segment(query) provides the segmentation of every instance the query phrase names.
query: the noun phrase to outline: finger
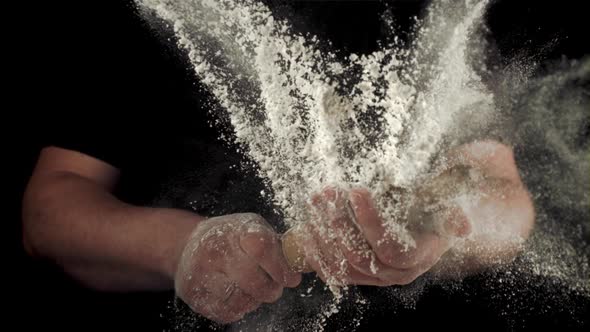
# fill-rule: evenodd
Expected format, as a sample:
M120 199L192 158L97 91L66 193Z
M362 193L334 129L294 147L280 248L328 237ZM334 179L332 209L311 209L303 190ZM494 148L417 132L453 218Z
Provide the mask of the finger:
M332 231L336 233L335 239L328 236L317 235L323 230L320 226L312 230L321 259L316 255L308 258L311 266L317 271L321 271L320 277L324 280L331 279L332 282L338 282L344 284L371 285L383 286L406 283L416 278L415 271L411 271L387 266L375 258L375 254L361 232L361 225L352 225L351 216L344 207L345 198L335 190L329 188L323 192L321 196L316 195L312 201L317 211L321 212L320 220L327 220ZM400 255L403 247L391 240L385 238L381 235L385 232L377 213L373 211L374 227L369 227L370 231L381 230L370 234L374 234L375 247L381 248L385 253L381 256L393 256ZM365 212L374 209L369 201L359 209ZM366 199L370 195L362 189L352 193L363 195ZM355 219L367 218L362 213ZM412 265L417 265L422 262L417 260Z
M204 316L223 324L228 324L242 319L244 315L258 307L258 305L254 306L257 302L250 296L242 292L239 288L235 288L228 298L217 298L212 304L205 306L201 312Z
M282 249L278 235L271 231L262 230L243 234L240 239L240 246L247 255L259 264L262 269L277 283L283 286L290 287L296 287L301 281L301 275L295 272L290 269L286 260L282 253Z
M207 272L201 279L201 284L199 288L205 289L209 293L215 298L224 299L228 297L233 285L235 284L231 278L225 273L221 272Z
M260 302L256 301L253 297L245 293L238 288L232 295L229 299L225 301L226 305L226 309L232 314L233 314L241 319L244 315L256 309L260 304Z
M390 279L398 273L398 269L387 266L378 260L375 253L365 238L359 227L352 218L356 218L350 213L346 213L339 216L336 216L331 219L331 226L338 234L338 247L346 260L351 266L349 273L350 277L357 276L361 274L372 278L364 278L365 283L377 284Z
M272 279L256 262L246 255L240 255L233 263L233 268L228 271L228 276L236 282L241 290L255 299L260 302L270 303L274 302L280 298L282 294L283 287Z
M407 269L414 268L422 264L426 261L431 261L437 259L448 249L448 244L446 239L442 239L436 233L419 231L408 233L411 237L414 243L410 246L394 239L394 233L389 236L384 236L387 232L380 219L375 208L370 200L370 195L365 189L357 189L351 192L351 201L357 216L357 221L378 258L384 265L398 269ZM468 221L459 209L447 211L449 220L445 225L451 234L457 234L461 235L470 231Z
M355 285L361 285L384 286L389 284L376 277L368 276L358 271L346 261L346 259L342 256L338 259L338 255L333 255L334 248L332 248L331 252L318 250L316 254L307 256L307 261L310 266L325 283L336 286Z
M336 260L334 256L337 248L336 238L337 238L336 232L332 229L330 220L337 210L336 205L338 192L332 188L327 188L321 193L312 197L311 204L312 219L304 227L305 248L307 258L317 263L313 266L321 266L321 272L327 277L336 273ZM315 272L320 272L317 268Z
M220 304L221 300L217 299L216 302L203 307L198 310L193 309L193 310L206 318L221 324L229 324L240 319L237 317L233 317L222 310L223 306Z
M312 229L308 231L306 238L308 238L306 245L306 259L309 264L318 274L323 281L335 285L366 285L383 286L388 283L375 276L367 275L358 270L348 261L339 248L336 240L327 240L319 235L317 231Z
M326 222L329 226L330 231L335 235L334 240L326 244L322 249L326 250L326 246L332 247L337 246L349 263L360 272L369 276L375 273L371 273L371 263L374 258L371 248L367 242L353 219L354 212L349 212L348 199L338 194L332 189L328 189L323 192L323 201L315 203L321 214L320 218ZM319 235L317 231L315 236Z
M304 244L306 260L325 283L329 280L333 283L337 273L337 269L334 263L334 253L332 250L328 250L325 248L334 248L334 240L320 235L319 232L318 227L315 223L317 219L304 226L305 232L302 237Z
M447 241L442 240L438 241L430 241L431 245L429 249L423 251L419 259L415 257L410 258L405 258L405 254L400 255L399 261L401 266L406 266L405 267L395 268L395 273L390 273L386 278L382 278L383 282L380 286L402 285L406 285L411 283L438 263L442 256L450 247L449 242ZM412 252L414 256L417 256L416 252Z
M397 253L405 250L405 245L400 244L393 238L396 234L390 234L385 227L376 209L371 201L370 194L366 189L355 189L350 191L350 202L356 217L356 221L366 240L369 244L379 260L384 264L391 267L395 267L395 257Z
M237 321L241 319L245 315L242 313L236 313L228 309L228 305L225 301L221 299L217 299L216 302L204 308L200 313L207 318L212 320L221 324L230 324Z
M329 220L331 229L337 233L338 242L324 244L320 243L321 251L325 253L323 257L331 257L325 252L333 252L336 243L343 257L350 265L346 274L341 275L346 280L352 280L357 284L375 285L390 284L399 273L398 269L393 268L382 263L377 257L373 249L379 247L388 248L392 253L402 247L394 246L394 242L384 238L385 230L378 215L370 202L365 199L370 196L367 191L361 189L352 191L350 195L350 201L337 193L335 190L328 189L323 192L322 201L317 200L313 203L324 212L323 220ZM363 195L364 205L360 207L356 206L355 195ZM339 266L338 262L327 261L326 266ZM351 208L347 210L346 203L350 204ZM355 213L360 210L359 216ZM360 220L367 222L362 224ZM362 232L365 228L367 232Z
M417 233L413 235L415 243L413 247L386 255L386 254L381 255L393 261L394 267L401 269L413 269L423 265L433 264L451 247L451 239L447 237L443 237L437 234L429 232Z
M306 261L310 266L325 283L332 285L345 285L345 281L343 279L341 268L336 262L334 249L336 250L334 240L326 237L320 236L317 225L315 223L317 219L305 225L302 239L304 244L306 259Z
M380 286L389 286L394 284L375 277L367 276L353 269L347 271L345 275L340 275L337 273L331 273L319 259L315 258L316 259L310 259L308 263L322 281L327 284L336 286L355 285Z
M377 258L374 252L370 251L369 255L361 254L357 252L349 250L344 247L340 248L350 267L347 275L353 280L357 280L356 284L382 286L395 284L395 281L400 273L400 269L385 265Z
M359 284L386 286L399 284L403 285L411 282L423 273L427 271L439 261L443 254L449 250L451 246L451 241L436 234L430 233L423 233L414 235L416 247L405 250L399 250L400 246L395 246L391 247L391 252L381 254L382 257L392 257L388 259L394 263L390 266L385 265L378 260L370 263L375 266L369 267L376 271L375 276L378 280L371 280L364 278ZM347 256L347 252L343 251L348 261L354 261L359 258ZM367 259L362 259L362 264L366 264ZM386 246L381 246L379 250L385 250ZM349 271L349 275L354 276L354 274Z
M228 314L226 302L228 298L232 295L233 291L236 287L234 282L227 277L225 273L217 272L207 272L202 279L202 283L195 287L193 287L187 292L179 294L185 303L187 303L191 309L207 318L223 324L227 324L239 319L237 316Z

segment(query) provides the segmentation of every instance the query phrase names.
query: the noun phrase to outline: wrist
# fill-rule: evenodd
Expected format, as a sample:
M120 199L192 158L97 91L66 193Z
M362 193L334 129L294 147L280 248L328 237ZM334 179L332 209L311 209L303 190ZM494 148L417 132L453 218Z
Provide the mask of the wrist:
M201 216L187 212L187 213L177 219L174 223L173 229L164 246L165 247L162 253L159 271L168 279L171 285L173 285L180 260L185 249L195 229L201 221L205 220L205 218Z

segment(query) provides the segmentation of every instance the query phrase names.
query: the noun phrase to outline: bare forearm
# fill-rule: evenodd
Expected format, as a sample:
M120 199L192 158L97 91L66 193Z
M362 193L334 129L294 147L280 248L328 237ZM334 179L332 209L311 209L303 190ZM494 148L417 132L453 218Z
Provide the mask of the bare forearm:
M75 278L92 287L105 290L169 289L173 286L172 279L178 255L187 237L198 221L203 218L189 212L179 210L136 207L120 201L97 184L85 178L72 173L63 172L34 177L31 181L24 200L24 237L30 251L36 255L50 259L56 262Z

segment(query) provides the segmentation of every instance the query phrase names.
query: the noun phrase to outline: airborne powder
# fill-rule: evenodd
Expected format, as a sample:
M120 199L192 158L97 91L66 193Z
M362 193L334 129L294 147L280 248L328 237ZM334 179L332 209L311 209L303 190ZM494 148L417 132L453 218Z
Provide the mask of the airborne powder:
M394 204L431 176L433 163L443 152L473 133L498 120L497 97L483 84L482 73L489 73L483 62L473 62L485 45L473 37L481 26L488 1L435 1L424 19L417 24L413 43L405 46L396 41L368 55L351 54L343 59L326 50L316 37L295 33L287 21L276 20L269 9L258 1L204 0L139 0L142 7L170 24L182 48L186 51L197 75L227 113L237 141L245 150L269 188L268 193L290 227L313 221L308 205L311 196L329 185L346 190L358 187L368 188L391 235L410 248L414 244L400 206ZM587 291L588 264L572 274L582 276L576 287ZM319 324L339 309L332 303L326 307ZM561 273L544 265L543 273L557 275ZM334 293L341 298L338 288L333 286ZM459 126L468 118L469 126Z
M307 204L311 195L329 186L345 189L361 186L370 190L390 231L409 247L413 241L397 217L400 213L392 202L397 194L396 188L411 189L428 171L434 155L440 151L443 137L449 133L454 118L476 113L481 123L494 113L493 99L467 61L467 37L484 12L486 2L475 2L460 9L466 14L445 22L446 28L434 12L424 27L413 50L403 49L394 45L369 55L352 54L344 61L339 61L332 52L323 52L316 38L293 33L287 22L275 20L268 8L254 1L147 1L142 2L172 24L182 46L187 49L197 74L228 112L238 142L244 145L273 191L275 201L290 226L310 220ZM415 59L429 58L431 78L425 82L416 80L424 69ZM443 43L447 47L435 50L430 47L432 40Z

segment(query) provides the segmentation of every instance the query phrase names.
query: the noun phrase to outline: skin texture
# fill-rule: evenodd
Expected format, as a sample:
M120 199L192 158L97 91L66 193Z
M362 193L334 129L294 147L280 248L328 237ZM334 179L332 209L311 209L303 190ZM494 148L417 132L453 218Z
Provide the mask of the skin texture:
M55 262L74 278L91 288L106 291L126 291L175 289L177 294L196 312L221 323L236 321L263 303L273 302L281 296L284 287L296 287L302 279L300 275L289 270L281 251L278 236L260 216L253 214L228 215L209 219L186 211L133 206L117 199L112 193L120 175L117 169L99 160L77 152L48 146L42 152L23 198L23 243L30 256ZM483 174L483 179L477 183L477 189L485 195L475 203L451 206L435 215L441 220L446 236L434 232L414 231L415 247L407 248L394 238L385 236L383 224L372 202L370 193L362 188L345 193L335 188L329 188L311 198L311 205L324 225L335 231L330 237L313 223L306 224L308 236L302 240L306 248L307 262L323 280L343 284L385 285L408 284L428 270L448 275L448 266L453 265L462 271L471 271L494 264L510 261L520 250L518 239L526 239L534 223L534 211L530 198L519 177L512 152L508 147L489 140L462 146L447 154L444 166L468 165ZM451 252L463 252L460 264L443 264L458 255L446 255ZM356 222L351 221L349 208L355 216ZM458 247L456 239L462 239Z
M465 202L457 201L447 205L433 216L443 227L442 232L420 229L410 230L416 245L409 248L392 236L388 236L384 224L372 202L370 193L364 189L354 189L349 192L344 192L336 188L328 188L313 197L311 203L319 221L305 226L305 234L312 234L302 237L306 248L306 261L324 281L342 285L350 284L383 286L408 284L427 271L431 270L442 275L470 273L486 267L511 261L518 253L522 243L529 235L534 223L534 209L532 201L519 176L512 150L506 146L494 141L480 141L458 147L447 154L438 167L440 172L459 166L466 166L480 174L473 184L478 200ZM349 201L352 212L345 210ZM324 232L327 227L333 232Z
M228 216L209 219L183 210L140 207L124 203L111 194L119 175L119 170L101 161L73 151L51 147L43 150L27 188L23 201L23 240L25 248L31 256L56 262L68 274L90 288L106 291L164 290L177 288L176 293L195 310L205 316L223 323L229 322L256 308L261 303L276 300L285 286L297 286L301 276L287 270L283 257L279 255L277 236L261 217L251 214L239 216ZM224 289L230 281L240 286L229 301L220 306L215 297L205 297L196 302L204 305L195 305L194 294L202 291L216 294L217 290ZM200 241L200 235L208 234L204 229L225 228L212 244L207 241L196 250L193 244ZM221 251L216 249L221 242L227 246ZM245 294L256 300L249 303ZM178 267L182 258L182 270Z
M301 276L289 269L286 261L282 254L279 237L259 214L241 213L212 218L200 224L192 234L183 253L176 276L176 288L179 295L193 310L219 322L227 323L241 319L243 315L255 309L262 303L272 303L280 298L284 287L295 287L301 282ZM200 271L196 275L193 271Z

